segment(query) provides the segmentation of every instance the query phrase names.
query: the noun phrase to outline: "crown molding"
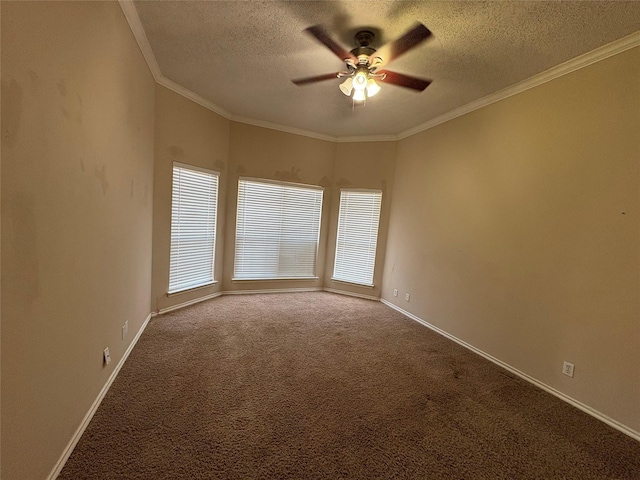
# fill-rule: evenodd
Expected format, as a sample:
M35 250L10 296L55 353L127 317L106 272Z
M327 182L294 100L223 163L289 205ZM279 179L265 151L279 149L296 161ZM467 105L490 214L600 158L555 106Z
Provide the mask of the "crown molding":
M398 135L363 135L361 136L348 136L336 137L336 143L346 143L369 142L377 142L398 141Z
M523 92L570 73L640 45L640 31L639 31L558 65L527 79L464 105L410 129L404 131L397 135L398 140L411 136L439 125L476 110Z
M189 99L198 104L230 120L232 115L224 109L194 92L171 80L163 75L158 64L147 37L134 4L132 0L118 0L126 19L151 72L156 82L174 92Z
M235 115L189 89L166 77L162 73L152 50L136 9L133 0L118 0L126 19L156 83L227 119L235 122L259 127L336 143L384 141L394 141L398 139L396 135L365 136L337 137L297 128Z
M286 126L265 121L258 120L237 116L232 116L230 119L235 122L279 131L292 134L303 136L325 141L334 142L334 143L338 141L338 137L318 133L293 127Z
M158 82L162 75L158 64L140 20L132 0L118 0L121 8L146 62L156 82Z
M408 137L525 91L640 45L640 31L634 33L553 67L530 78L478 99L395 135L333 136L259 120L236 116L192 91L165 77L161 72L132 0L118 0L141 51L154 78L157 83L232 121L336 143L397 141Z
M228 111L190 90L162 75L157 79L157 83L190 100L229 120L233 120L233 115Z
M251 119L246 117L232 116L229 118L235 122L279 131L283 132L312 138L337 143L377 142L394 141L398 140L397 135L379 135L357 136L347 136L337 137L296 128L259 120Z
M245 117L231 116L231 120L235 122L271 129L288 133L312 138L337 143L375 142L394 141L398 140L397 135L379 135L357 136L349 136L337 137L306 130L286 126L269 122L252 119Z

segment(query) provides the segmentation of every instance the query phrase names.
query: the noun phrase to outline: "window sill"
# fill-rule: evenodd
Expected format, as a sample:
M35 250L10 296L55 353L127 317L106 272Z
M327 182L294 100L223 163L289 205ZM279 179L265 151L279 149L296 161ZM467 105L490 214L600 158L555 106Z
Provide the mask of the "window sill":
M331 277L331 281L339 283L361 287L367 288L369 289L373 289L375 285L373 284L367 284L350 281L338 279Z
M173 291L171 292L167 292L167 297L171 297L182 294L198 290L207 288L215 285L219 282L218 281L214 281L209 283L195 287L188 288L186 289Z
M284 281L315 281L319 280L319 277L278 277L276 278L232 278L231 281L234 282L263 282Z

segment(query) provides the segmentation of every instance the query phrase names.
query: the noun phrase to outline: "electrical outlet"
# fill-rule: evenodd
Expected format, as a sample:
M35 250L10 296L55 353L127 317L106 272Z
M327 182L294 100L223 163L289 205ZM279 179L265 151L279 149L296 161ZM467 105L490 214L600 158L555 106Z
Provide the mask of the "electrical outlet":
M109 349L108 347L104 349L103 354L104 363L105 365L109 365L111 363L111 359Z
M128 332L128 321L125 321L125 322L122 327L122 338L123 340L126 336Z
M410 295L411 294L407 293L405 295L405 300L406 302L410 302Z
M574 377L574 364L566 361L563 364L563 366L562 373L570 377Z
M393 296L396 297L398 296L398 289L394 289L393 292Z

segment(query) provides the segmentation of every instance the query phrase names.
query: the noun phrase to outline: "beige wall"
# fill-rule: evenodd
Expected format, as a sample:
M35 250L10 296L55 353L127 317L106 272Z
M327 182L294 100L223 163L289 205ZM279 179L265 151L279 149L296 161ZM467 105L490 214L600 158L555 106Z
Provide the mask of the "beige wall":
M150 311L153 163L154 82L117 2L15 2L1 2L2 38L2 279L2 479L33 480L47 477ZM110 346L112 365L103 366L102 350ZM120 327L128 320L130 334L122 340Z
M219 292L221 286L224 244L224 235L230 128L230 121L203 107L159 85L156 86L155 156L154 179L153 257L152 294L152 309L156 311ZM214 280L218 282L211 286L185 292L168 297L171 219L172 169L174 161L209 169L219 173L219 193Z
M325 270L325 279L324 286L327 288L379 298L382 288L382 276L386 246L387 231L391 204L391 194L395 169L396 149L397 142L369 142L365 143L337 143L333 179L333 188L327 190L327 195L331 194L331 213L329 219L329 223ZM335 250L341 188L357 188L382 190L382 201L373 288L332 280Z
M357 143L339 144L235 122L230 122L161 86L156 86L156 119L154 197L153 292L152 307L155 311L194 300L220 291L273 290L296 288L329 288L378 297L380 293L396 151L396 142ZM233 281L238 178L242 176L324 186L324 202L317 265L318 280ZM213 286L167 297L170 241L171 183L171 165L174 160L220 171L221 180L216 261L216 280L223 280ZM329 280L332 273L340 187L383 189L383 196L378 255L374 289Z
M2 144L1 201L2 287L2 478L39 479L49 474L149 312L221 291L326 287L383 298L640 432L640 370L631 367L640 364L640 200L638 193L640 170L640 49L632 50L399 142L337 144L229 121L154 83L117 2L2 2ZM237 182L239 175L325 186L317 281L233 282ZM173 160L221 172L215 286L167 298L171 196L171 167ZM374 289L368 289L331 281L340 187L383 189L383 205ZM560 374L563 359L577 364L574 380ZM109 345L114 363L104 368L101 353ZM128 320L130 333L123 341L120 327ZM408 292L412 302L399 301Z
M637 431L640 431L640 193L640 48L635 48L399 142L384 278L383 298ZM574 379L560 374L563 360L575 363ZM401 299L406 291L412 294L410 304ZM401 290L398 299L392 296L393 287Z
M323 286L324 277L323 266L325 262L326 247L331 197L327 194L333 184L333 169L336 147L335 143L244 124L233 122L231 126L230 155L227 202L227 216L225 224L225 244L223 276L223 291L300 288L317 288ZM317 261L318 280L274 281L233 281L237 195L237 185L239 176L277 180L325 187L319 249Z

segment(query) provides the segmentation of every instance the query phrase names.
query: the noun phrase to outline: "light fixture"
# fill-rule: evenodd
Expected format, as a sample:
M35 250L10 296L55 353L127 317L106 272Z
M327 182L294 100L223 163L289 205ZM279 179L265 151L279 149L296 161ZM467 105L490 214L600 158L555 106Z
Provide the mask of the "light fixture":
M352 77L348 77L339 87L342 92L347 96L350 96L353 88L353 79Z
M359 69L353 77L353 88L359 91L363 90L367 87L368 73L367 69Z
M377 84L373 78L369 78L367 82L367 86L366 89L367 93L367 97L371 97L377 94L381 89L381 87Z
M366 98L365 90L363 89L359 89L354 91L353 98L354 101L364 101Z
M377 78L384 79L385 75L372 73L367 67L356 68L348 72L341 72L340 76L348 76L339 86L342 93L347 96L352 96L354 102L362 102L378 93L382 89L375 80Z

